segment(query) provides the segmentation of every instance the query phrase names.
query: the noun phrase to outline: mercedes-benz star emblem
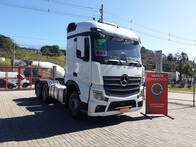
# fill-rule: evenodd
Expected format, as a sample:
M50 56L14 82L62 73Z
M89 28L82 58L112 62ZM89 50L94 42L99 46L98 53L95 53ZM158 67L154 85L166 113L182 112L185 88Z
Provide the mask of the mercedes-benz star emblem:
M128 75L125 74L121 76L120 81L120 82L123 87L127 86L128 82L129 78L128 80Z

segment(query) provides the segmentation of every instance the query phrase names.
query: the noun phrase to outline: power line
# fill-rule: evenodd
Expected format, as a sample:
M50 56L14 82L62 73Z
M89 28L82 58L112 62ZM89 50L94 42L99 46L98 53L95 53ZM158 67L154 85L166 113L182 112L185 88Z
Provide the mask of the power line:
M0 5L8 6L9 7L13 7L25 9L29 9L34 11L47 12L47 10L45 10L37 8L30 7L17 5L16 4L12 4L4 3L0 2Z
M156 36L151 34L139 31L134 29L134 31L140 34L151 37L151 38L160 39L158 40L163 40L176 43L179 44L191 46L196 46L196 44L186 43L174 40L163 37Z
M149 36L157 39L170 41L173 42L180 44L189 45L193 46L192 45L196 46L195 41L195 40L188 39L183 37L181 37L168 33L156 30L145 26L140 24L134 23L134 24L144 28L145 29L149 31L154 32L161 34L168 35L168 38L164 37L161 37L150 34L135 30L137 32L141 34ZM13 4L4 3L0 2L0 6L1 5L12 7L21 8L30 10L43 12L48 13L52 13L60 15L64 15L74 17L91 18L88 16L79 15L77 14L67 13L60 11L52 10L48 8L47 10L45 9L38 8L26 6L24 6ZM76 5L71 3L56 1L58 0L51 0L49 1L54 1L56 3L58 2L59 4L62 3L79 7L84 7L90 9L97 9L95 8L82 6L80 5ZM115 17L124 21L128 22L128 20L122 17L106 11L106 12L114 17ZM171 39L171 37L176 38L183 40L190 41L190 40L193 41L193 44L189 43L185 43ZM30 37L32 38L42 40L46 40L44 39L36 38L34 37ZM132 19L130 22L131 23L133 23ZM49 0L45 0L43 1L47 1ZM27 38L26 36L25 38Z
M39 40L48 41L52 41L65 42L65 40L55 40L51 39L53 40L49 39L37 37L26 36L22 36L12 35L9 37L22 38L28 39ZM8 36L10 35L5 35Z
M135 23L134 22L132 23L147 30L153 32L161 34L166 35L170 37L176 38L177 39L191 42L195 40L191 39L179 36L171 34L171 33L161 31L148 27L145 26L137 23Z
M150 36L149 37L161 40L168 41L178 44L186 45L191 46L196 46L196 40L192 40L192 43L187 43L179 41L177 41L173 39L171 39L173 35L169 33L165 33L160 31L156 31L162 34L166 34L169 36L165 37L162 37L155 35L144 32L139 31L135 29L131 29L138 33L146 36ZM127 23L126 19L119 16L118 15L118 19L123 20L121 21L126 21ZM179 38L183 39L183 37L175 36L175 38ZM131 23L133 23L132 19L130 22ZM128 28L124 26L122 26L125 28ZM111 12L110 14L112 14Z
M51 2L62 5L64 5L68 6L66 5L71 6L77 8L82 8L90 10L95 10L93 11L99 12L99 9L93 7L85 6L81 5L68 2L63 1L62 3L62 1L54 0L43 0L41 1Z
M133 29L134 31L140 34L147 35L145 36L150 36L150 37L162 40L164 40L168 41L168 38L164 37L161 37L157 36L147 33L143 32Z
M80 15L77 14L67 13L60 11L48 9L50 13L52 13L64 16L78 17L83 18L92 18L95 16L92 17Z
M49 9L34 8L36 7L23 6L15 4L4 3L0 2L0 5L2 5L10 7L20 8L30 10L42 12L47 13L55 13L53 14L68 16L73 17L88 18L93 18L93 17L81 15L69 13L67 13L60 11L53 10L48 8Z
M188 42L184 43L186 42L177 41L173 39L172 40L169 36L169 38L165 37L160 36L162 37L156 35L144 32L134 29L131 29L134 31L139 34L140 34L153 38L166 41L173 42L177 44L179 44L191 46L196 46L196 40L195 43L186 43ZM128 28L124 26L122 26L125 28Z
M141 24L136 23L132 20L128 20L128 19L115 14L107 11L106 12L105 14L107 15L107 14L111 15L111 16L119 19L125 22L127 22L133 24L142 28L149 31L165 35L169 36L167 37L170 38L175 38L181 40L183 40L189 42L195 42L195 40L193 39L188 38L175 35L170 33L157 30L146 26Z

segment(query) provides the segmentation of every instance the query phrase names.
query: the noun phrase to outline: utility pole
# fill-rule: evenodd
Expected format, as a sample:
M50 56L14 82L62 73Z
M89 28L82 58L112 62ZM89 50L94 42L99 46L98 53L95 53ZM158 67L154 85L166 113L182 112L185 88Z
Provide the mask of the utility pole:
M13 55L12 66L15 66L15 44L14 42L13 51Z
M195 74L195 59L194 57L193 64L193 107L195 107L195 83L196 79Z
M104 7L102 3L100 11L101 16L99 20L99 22L103 23L104 21Z

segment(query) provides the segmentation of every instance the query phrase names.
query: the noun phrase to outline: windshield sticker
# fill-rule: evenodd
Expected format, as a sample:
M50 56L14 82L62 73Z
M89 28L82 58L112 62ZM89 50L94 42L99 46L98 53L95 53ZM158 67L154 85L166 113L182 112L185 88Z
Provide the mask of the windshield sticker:
M95 50L95 56L107 56L107 51L101 50Z
M105 50L106 51L107 50L106 43L106 39L95 39L94 42L94 46L95 50Z

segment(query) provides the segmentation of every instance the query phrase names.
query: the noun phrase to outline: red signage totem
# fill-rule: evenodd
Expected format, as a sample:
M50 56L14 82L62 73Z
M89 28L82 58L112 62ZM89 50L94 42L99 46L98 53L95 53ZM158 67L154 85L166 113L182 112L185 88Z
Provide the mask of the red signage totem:
M167 115L168 113L168 74L166 73L147 73L146 76L146 114L162 114Z

